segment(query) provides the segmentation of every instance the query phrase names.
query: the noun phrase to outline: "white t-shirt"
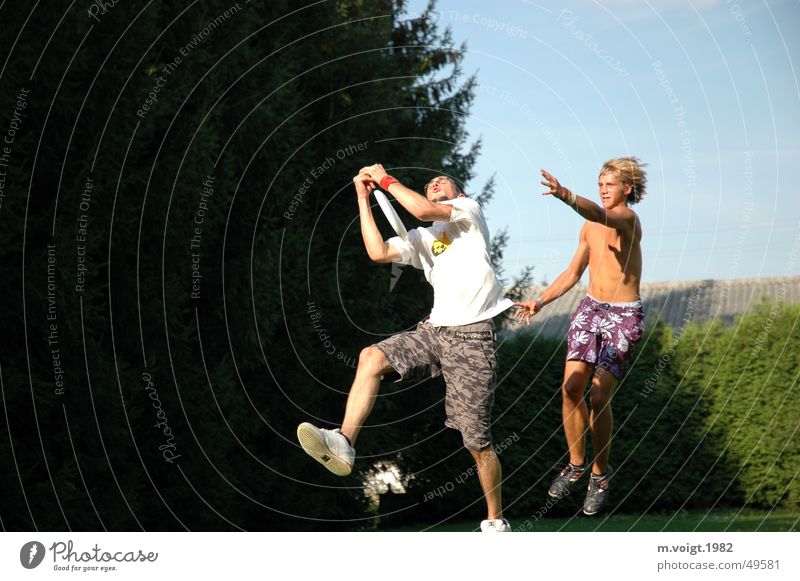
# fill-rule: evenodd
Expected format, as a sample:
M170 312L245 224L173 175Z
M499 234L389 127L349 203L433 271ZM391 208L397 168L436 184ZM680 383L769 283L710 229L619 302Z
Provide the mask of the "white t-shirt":
M430 227L418 228L409 231L407 241L395 236L387 241L401 256L400 264L409 264L424 271L427 280L434 287L434 302L430 317L431 324L435 326L459 326L490 319L512 306L513 302L504 296L490 261L490 243L488 228L479 204L473 200L463 197L439 202L453 206L450 222L435 221Z

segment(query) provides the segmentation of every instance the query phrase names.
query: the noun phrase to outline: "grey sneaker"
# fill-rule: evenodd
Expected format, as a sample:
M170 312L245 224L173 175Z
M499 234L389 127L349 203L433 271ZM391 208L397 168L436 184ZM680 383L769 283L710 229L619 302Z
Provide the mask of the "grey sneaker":
M297 427L297 437L304 451L336 475L341 476L346 476L350 474L354 462L355 452L339 429L331 430L317 428L310 423L304 422Z
M586 461L581 467L576 467L569 463L563 468L557 477L553 480L549 489L548 494L551 498L559 499L569 494L571 486L577 482L590 471Z
M583 510L584 514L591 516L596 514L603 509L607 501L609 488L609 484L614 472L610 465L605 475L599 478L592 474L590 478L586 497L584 503Z
M490 519L488 520L483 520L481 523L481 533L507 532L511 532L511 526L507 519Z

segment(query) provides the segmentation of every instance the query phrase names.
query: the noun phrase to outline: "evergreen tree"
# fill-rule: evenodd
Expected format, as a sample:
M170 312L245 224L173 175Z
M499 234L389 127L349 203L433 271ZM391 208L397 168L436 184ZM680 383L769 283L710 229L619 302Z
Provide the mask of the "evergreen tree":
M5 467L0 515L5 529L93 530L349 529L373 526L360 474L339 481L312 464L295 443L294 430L299 421L339 422L360 349L418 321L430 309L431 289L418 273L397 274L370 263L363 251L351 178L363 165L380 161L405 182L419 187L434 175L446 172L468 186L481 144L469 142L464 127L476 82L460 69L464 46L454 46L450 32L439 30L429 12L411 19L401 0L341 1L304 5L281 0L266 2L132 2L78 7L66 2L2 12L9 33L2 41L9 62L1 77L0 114L12 112L21 88L31 90L13 149L0 216L4 223L0 265L11 293L2 306L3 439L0 452ZM396 461L407 475L442 455L434 440L441 433L441 384L398 390L389 387L374 422L389 424L365 431L363 454ZM505 237L492 254L499 260ZM409 227L417 221L400 211Z

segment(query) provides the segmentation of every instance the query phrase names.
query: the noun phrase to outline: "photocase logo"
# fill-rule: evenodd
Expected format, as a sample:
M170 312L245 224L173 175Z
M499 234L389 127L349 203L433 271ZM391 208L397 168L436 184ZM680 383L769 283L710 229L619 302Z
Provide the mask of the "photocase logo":
M20 551L20 561L23 567L27 569L33 569L40 565L45 556L45 546L41 543L34 540L23 545Z

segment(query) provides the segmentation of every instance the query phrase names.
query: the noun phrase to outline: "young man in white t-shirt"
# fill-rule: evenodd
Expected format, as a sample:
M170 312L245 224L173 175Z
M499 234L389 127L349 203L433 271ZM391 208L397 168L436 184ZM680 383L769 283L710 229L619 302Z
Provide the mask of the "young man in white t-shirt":
M429 317L419 323L414 331L404 332L362 350L341 429L324 430L305 422L298 427L298 438L304 450L332 472L342 476L350 474L355 456L354 446L361 428L372 409L383 375L396 371L402 380L443 376L446 384L446 425L460 431L465 445L475 459L488 513L480 528L485 532L508 532L511 527L502 512L501 484L502 476L500 464L491 444L491 414L496 376L495 330L492 318L514 305L504 295L491 264L489 233L480 204L465 197L454 180L441 175L427 183L424 197L400 183L379 164L364 168L353 180L357 191L362 236L370 259L378 263L398 262L421 268L434 289L434 305ZM397 237L384 241L375 223L369 199L377 184L394 196L403 207L420 220L434 222L430 227L412 229L405 240Z

